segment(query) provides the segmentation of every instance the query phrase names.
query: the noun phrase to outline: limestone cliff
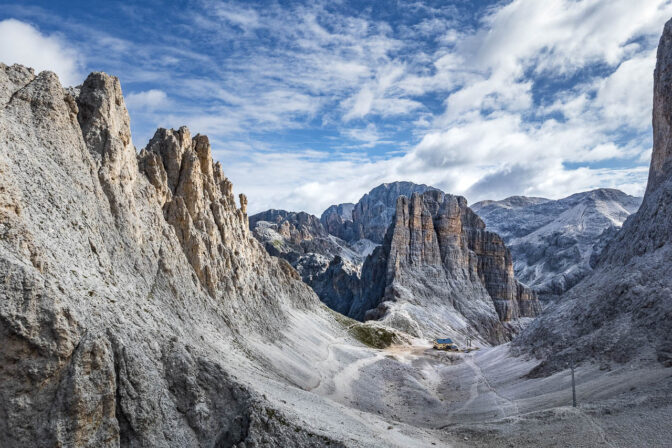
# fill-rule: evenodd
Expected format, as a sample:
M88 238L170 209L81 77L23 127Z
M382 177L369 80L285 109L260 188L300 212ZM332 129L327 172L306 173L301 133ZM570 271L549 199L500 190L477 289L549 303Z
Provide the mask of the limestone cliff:
M301 370L311 362L304 360L285 369L264 359L264 352L253 350L253 341L277 341L294 328L293 320L305 313L323 329L325 338L334 332L316 297L285 261L270 257L249 233L243 195L238 206L220 165L213 162L207 137L191 137L188 129L160 130L138 157L132 143L128 118L118 78L93 72L79 88L64 90L53 73L0 64L0 277L4 283L0 291L0 444L4 447L45 446L176 446L313 446L330 442L307 430L286 426L291 416L271 420L283 402L270 402L251 385L252 372L267 372L271 379L308 374ZM294 345L305 347L295 356L321 356L305 349L310 343L295 339Z
M394 219L396 208L397 198L401 196L411 197L412 193L422 193L426 191L435 189L426 185L409 182L393 182L379 185L363 196L354 207L352 211L353 230L354 234L350 239L352 240L367 239L379 244L383 242L387 229Z
M347 311L353 296L357 295L359 290L359 274L365 255L358 252L346 242L335 236L329 234L318 217L302 212L289 212L282 210L268 210L250 217L249 223L255 238L262 243L269 254L285 259L297 270L303 281L310 285L324 303L331 308L340 312Z
M365 263L362 274L363 294L353 302L349 315L356 318L381 318L386 322L410 333L432 337L448 334L454 337L474 331L489 343L500 343L510 339L512 327L504 323L524 317L534 317L541 311L536 295L528 288L517 282L514 277L511 255L499 236L486 230L483 221L468 208L464 198L445 194L435 189L421 194L414 193L410 199L403 196L398 199L393 223L389 228L384 242Z
M321 215L320 220L327 232L344 240L347 240L353 237L354 233L353 228L353 209L355 208L355 204L349 203L343 203L328 207Z

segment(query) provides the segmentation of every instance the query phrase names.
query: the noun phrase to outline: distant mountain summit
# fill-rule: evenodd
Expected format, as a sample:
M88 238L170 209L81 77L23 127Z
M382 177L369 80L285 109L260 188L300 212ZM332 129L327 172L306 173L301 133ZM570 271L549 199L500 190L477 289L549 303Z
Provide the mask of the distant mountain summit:
M511 255L499 236L486 230L483 221L469 209L463 197L448 195L433 187L406 182L394 182L380 185L363 196L357 204L345 203L331 206L318 218L307 213L270 210L250 216L250 226L254 235L271 254L286 259L329 307L356 320L381 319L387 325L416 336L433 337L438 334L447 334L461 340L469 333L491 344L506 342L520 329L520 318L537 316L540 309L535 293L515 281Z
M559 295L573 286L592 271L591 263L629 215L637 210L641 202L641 198L631 196L614 189L597 189L572 195L560 200L519 196L515 196L499 201L484 201L473 204L472 208L485 222L489 229L499 234L510 249L514 259L514 267L517 277L540 293L542 297Z
M413 193L422 193L429 190L439 190L430 186L404 181L384 183L374 188L366 194L355 204L342 204L330 207L321 215L321 220L330 233L348 241L367 239L379 245L383 242L387 230L393 219L395 214L397 198L401 196L411 197Z

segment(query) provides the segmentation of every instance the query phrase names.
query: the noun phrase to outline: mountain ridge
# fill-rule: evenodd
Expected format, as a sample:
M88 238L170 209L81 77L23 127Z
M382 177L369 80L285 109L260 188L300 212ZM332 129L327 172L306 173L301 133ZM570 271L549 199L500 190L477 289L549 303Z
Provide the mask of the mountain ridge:
M577 283L592 271L592 264L602 249L629 215L637 210L642 199L625 194L619 190L602 188L574 194L558 200L539 198L513 197L498 201L479 202L473 205L474 209L484 220L489 227L501 235L514 256L514 269L519 279L539 292L543 298L557 297Z

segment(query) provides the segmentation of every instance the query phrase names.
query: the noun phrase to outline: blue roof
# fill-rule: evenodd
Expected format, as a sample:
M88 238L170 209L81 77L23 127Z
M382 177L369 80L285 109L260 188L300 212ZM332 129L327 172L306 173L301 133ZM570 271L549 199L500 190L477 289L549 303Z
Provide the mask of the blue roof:
M445 339L436 339L437 343L442 344L451 344L453 343L452 339L447 338Z

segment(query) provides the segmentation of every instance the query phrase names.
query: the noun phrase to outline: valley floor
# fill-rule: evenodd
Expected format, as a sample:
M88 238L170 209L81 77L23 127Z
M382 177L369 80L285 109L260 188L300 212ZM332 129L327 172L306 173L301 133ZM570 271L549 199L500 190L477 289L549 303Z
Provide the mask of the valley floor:
M383 350L374 350L353 345L345 341L334 340L324 344L321 359L310 372L294 372L294 378L284 378L296 387L273 382L265 382L265 394L288 406L287 411L302 416L303 424L349 446L368 446L541 447L664 447L672 444L672 402L672 369L655 366L646 368L626 365L613 367L589 365L579 366L576 371L578 408L571 407L571 378L568 370L540 379L523 378L538 362L510 356L508 345L482 349L471 354L439 352L428 346L396 346ZM277 352L277 363L281 358L285 350Z

